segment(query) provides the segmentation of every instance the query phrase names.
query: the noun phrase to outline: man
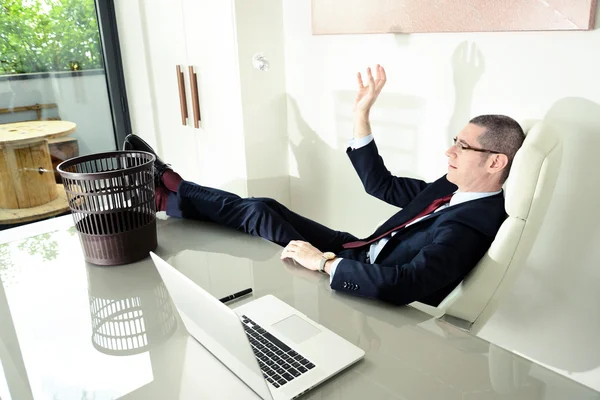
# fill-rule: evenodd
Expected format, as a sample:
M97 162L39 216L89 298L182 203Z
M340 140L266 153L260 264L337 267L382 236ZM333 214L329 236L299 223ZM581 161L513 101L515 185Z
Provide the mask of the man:
M283 246L282 259L292 259L305 268L329 274L332 289L397 304L406 304L417 300L435 306L460 282L486 252L505 217L502 185L508 175L513 158L524 140L524 133L517 122L507 116L489 115L476 117L455 137L455 144L445 152L448 159L448 173L431 184L416 179L393 177L385 167L372 137L369 121L369 113L386 81L385 70L378 64L375 78L368 68L366 86L358 73L358 92L354 106L354 136L347 153L365 188L366 192L401 209L367 238L360 240L348 233L333 230L293 212L273 199L265 198L241 198L234 194L185 181L158 158L156 162L157 194L157 208L172 216L208 220L269 240ZM135 135L129 135L123 148L154 152L151 147Z

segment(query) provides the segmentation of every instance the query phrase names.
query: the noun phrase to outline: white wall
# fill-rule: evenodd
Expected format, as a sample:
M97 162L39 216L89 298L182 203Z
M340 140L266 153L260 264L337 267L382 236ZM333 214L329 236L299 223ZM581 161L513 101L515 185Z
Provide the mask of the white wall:
M352 136L351 114L356 72L380 62L387 70L388 82L372 113L372 128L386 165L392 172L432 180L447 172L444 151L460 128L473 116L485 113L504 113L519 120L547 118L560 124L565 138L563 168L547 218L521 276L503 305L481 333L484 338L549 366L600 391L600 342L596 340L600 319L596 306L600 301L600 228L600 218L597 208L600 203L600 180L596 163L600 146L600 82L597 78L600 65L600 30L588 32L527 32L448 34L311 36L310 0L287 0L283 3L292 203L293 209L337 229L348 230L360 236L369 234L380 221L389 217L394 209L365 194L345 154L346 142Z
M70 136L78 138L80 155L115 150L115 142L112 118L108 97L105 74L89 75L62 77L57 77L53 74L49 77L22 80L0 81L0 108L7 108L32 105L39 103L56 103L58 107L58 112L60 119L75 122L77 126L76 131ZM14 114L0 115L0 123L4 123L36 118L35 112L21 112ZM45 110L43 115L56 116L56 110Z
M290 203L290 190L288 168L288 140L286 108L285 67L282 4L281 0L235 0L237 46L243 116L248 195L259 197L272 197L287 205ZM268 70L262 71L254 66L253 57L258 54L263 54L268 63Z

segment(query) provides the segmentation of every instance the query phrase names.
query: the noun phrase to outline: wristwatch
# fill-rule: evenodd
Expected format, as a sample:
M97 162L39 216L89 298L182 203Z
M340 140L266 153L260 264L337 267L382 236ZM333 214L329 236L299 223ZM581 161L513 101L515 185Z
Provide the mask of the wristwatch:
M337 256L332 252L326 252L322 254L322 257L320 261L319 271L323 273L326 273L325 269L325 265L328 260L332 260Z

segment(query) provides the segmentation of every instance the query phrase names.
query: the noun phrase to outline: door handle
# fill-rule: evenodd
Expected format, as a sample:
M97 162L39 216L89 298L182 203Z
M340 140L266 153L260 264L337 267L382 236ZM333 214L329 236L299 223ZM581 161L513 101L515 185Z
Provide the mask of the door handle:
M178 84L180 104L182 123L185 127L186 121L188 117L187 104L185 89L184 76L180 65L177 65L176 68Z
M195 128L199 128L199 122L201 118L199 106L199 98L197 84L197 75L194 71L193 66L189 66L190 85L191 89L192 99L193 121Z

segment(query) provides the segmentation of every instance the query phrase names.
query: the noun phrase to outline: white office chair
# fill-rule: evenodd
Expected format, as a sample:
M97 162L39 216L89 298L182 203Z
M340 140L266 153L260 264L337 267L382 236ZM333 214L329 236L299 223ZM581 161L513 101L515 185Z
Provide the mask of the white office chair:
M544 121L522 124L527 138L515 157L510 175L505 185L505 204L508 217L503 223L488 251L467 277L435 308L418 302L410 304L415 307L459 327L475 333L488 321L524 266L531 248L535 240L555 187L562 159L562 141L556 130Z

